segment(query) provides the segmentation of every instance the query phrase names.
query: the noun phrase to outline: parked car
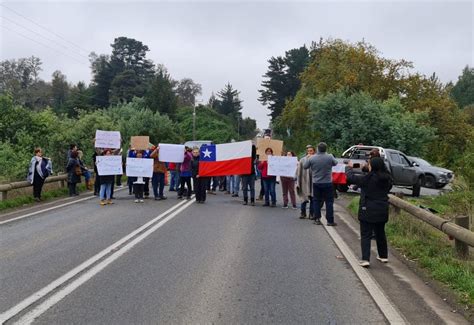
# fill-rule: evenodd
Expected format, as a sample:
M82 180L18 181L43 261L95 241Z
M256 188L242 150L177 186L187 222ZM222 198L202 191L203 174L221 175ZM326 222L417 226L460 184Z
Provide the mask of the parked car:
M188 141L184 143L184 145L190 148L195 148L195 147L199 148L204 144L209 145L213 144L213 142L209 140L194 140L192 141Z
M423 171L425 176L424 181L422 185L425 187L430 188L440 189L444 187L449 183L453 181L454 177L453 171L443 168L431 165L430 163L423 159L418 157L409 157L408 158L413 164L417 166Z
M412 188L412 194L415 198L419 196L421 187L424 182L424 174L422 170L411 162L404 153L397 150L373 146L356 145L351 147L343 153L339 161L345 162L350 160L353 163L355 172L360 172L362 174L361 167L366 164L369 158L369 154L372 149L378 149L387 166L387 168L391 174L393 179L393 184L397 186ZM338 190L342 191L347 190L347 185L338 185Z

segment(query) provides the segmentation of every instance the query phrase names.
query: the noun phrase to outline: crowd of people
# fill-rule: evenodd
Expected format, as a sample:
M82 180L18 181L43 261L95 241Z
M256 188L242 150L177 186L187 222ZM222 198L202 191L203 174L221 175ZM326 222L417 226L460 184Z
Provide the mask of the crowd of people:
M334 156L327 152L327 145L321 141L316 147L312 145L306 146L306 153L299 161L294 177L277 177L268 174L268 160L260 160L256 146L252 145L252 155L250 173L245 175L233 175L210 177L200 175L200 149L185 147L182 163L167 163L159 161L159 146L151 146L145 150L136 150L131 147L123 157L121 149L97 149L93 155L95 180L93 185L91 173L82 160L82 153L74 143L68 150L66 167L69 196L78 196L77 186L83 176L88 190L94 189L94 195L99 196L101 206L113 204L115 186L122 187L120 175L99 176L96 164L97 156L121 155L124 173L126 169L125 157L153 159L153 177L127 177L128 195L134 195L134 203L143 203L150 195L150 179L155 200L166 200L164 193L165 186L169 182L169 192L177 192L177 198L190 200L194 193L198 204L206 203L207 194L216 195L217 190L237 199L241 191L243 196L243 205L255 206L257 201L263 201L263 207L277 207L276 184L281 183L282 201L282 208L287 209L291 206L294 210L298 209L297 196L300 204L300 219L310 218L317 226L322 224L322 207L325 206L326 226L337 226L334 217L334 199L336 195L336 189L332 181L332 167L338 163ZM360 265L367 268L370 264L370 249L371 239L375 235L378 253L378 259L382 262L387 262L387 242L384 229L388 218L388 193L392 186L391 177L379 152L375 149L371 153L366 166L362 166L363 173L354 173L351 163L347 163L346 172L348 183L357 185L361 190L359 213L362 257ZM51 160L43 156L41 148L37 148L31 161L28 174L28 180L33 186L33 194L36 201L41 201L41 192L45 179L52 174ZM260 191L257 198L255 185L260 178ZM265 148L266 157L274 154L272 148ZM294 152L289 151L285 154L290 157L297 157Z

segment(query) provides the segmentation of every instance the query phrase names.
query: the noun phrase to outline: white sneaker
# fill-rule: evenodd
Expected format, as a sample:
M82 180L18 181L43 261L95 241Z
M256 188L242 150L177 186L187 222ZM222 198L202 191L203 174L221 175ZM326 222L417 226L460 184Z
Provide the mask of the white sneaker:
M370 266L370 262L368 261L363 260L359 262L359 265L366 268Z
M387 263L388 262L388 258L381 258L378 256L377 255L377 260L378 260L382 263Z
M133 201L136 203L139 203L139 200L137 199Z
M144 200L142 199L140 199L140 203L144 203Z

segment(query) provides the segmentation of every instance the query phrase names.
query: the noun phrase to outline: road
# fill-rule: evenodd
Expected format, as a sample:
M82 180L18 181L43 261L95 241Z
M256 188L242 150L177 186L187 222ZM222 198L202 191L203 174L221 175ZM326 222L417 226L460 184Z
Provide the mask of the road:
M348 255L341 253L341 247L352 247L352 254L358 254L357 235L351 234L349 221L342 222L337 228L328 229L297 218L299 211L274 208L242 206L240 201L222 193L209 197L206 204L177 200L172 192L166 201L147 200L142 204L135 204L125 191L119 191L114 205L100 207L97 199L84 200L67 206L63 206L22 218L29 210L8 217L18 219L0 225L0 320L7 323L64 324L121 324L274 323L383 324L400 317L407 323L420 322L420 318L435 324L454 319L459 324L463 320L449 314L449 307L433 294L420 291L406 284L406 279L400 279L402 265L395 263L388 269L381 265L374 265L372 275L364 269L362 276L355 272ZM370 289L370 281L385 282L379 289ZM344 219L344 211L338 206L337 219ZM393 290L390 286L399 287L402 281L406 289ZM342 237L335 238L328 231L339 232ZM430 305L436 305L441 311L434 313ZM419 298L431 294L433 299ZM393 298L388 291L395 291Z

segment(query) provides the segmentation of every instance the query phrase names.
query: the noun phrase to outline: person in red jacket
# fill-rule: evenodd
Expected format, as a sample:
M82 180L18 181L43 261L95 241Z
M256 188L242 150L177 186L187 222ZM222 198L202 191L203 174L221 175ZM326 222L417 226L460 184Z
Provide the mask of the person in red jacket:
M276 183L276 176L268 176L268 161L263 161L259 163L258 168L260 170L262 179L263 179L264 190L265 202L264 206L270 206L270 197L271 199L271 207L276 207L276 189L275 191ZM270 147L265 150L265 155L269 156L273 155L273 151Z

